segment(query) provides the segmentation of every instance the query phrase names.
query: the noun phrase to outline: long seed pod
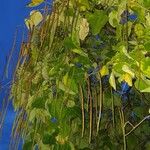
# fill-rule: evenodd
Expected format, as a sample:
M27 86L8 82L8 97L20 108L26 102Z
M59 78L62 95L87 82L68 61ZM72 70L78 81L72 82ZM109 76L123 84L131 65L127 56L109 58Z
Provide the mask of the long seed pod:
M16 29L16 30L13 43L12 50L11 48L10 54L8 58L4 72L4 74L3 78L6 77L8 78L8 72L10 61L11 63L12 56L15 50L17 41L18 29Z
M100 77L100 84L99 82L100 86L99 89L100 87L99 100L99 111L97 125L97 133L98 135L100 124L102 111L102 106L103 96L103 92L102 85L101 74Z
M97 117L98 111L98 100L97 91L97 87L94 91L94 100L95 114L95 121L94 119L95 123L96 124L97 124L97 120L98 116Z
M90 81L88 76L87 82L88 88L88 92L89 106L89 129L90 127L89 131L90 129L89 134L89 143L91 143L92 135L92 126L93 120L92 115L93 117L92 106L93 108L92 99L91 90L90 85Z
M113 127L115 127L115 115L114 102L114 97L112 91L112 87L111 89L111 93L112 105L112 117L113 123Z
M84 105L84 100L83 91L81 85L79 85L80 95L81 99L81 103L82 115L82 138L84 136L85 124L85 118Z
M119 110L119 112L120 118L122 131L123 137L123 150L126 150L127 149L126 142L126 138L125 129L125 125L124 127L125 123L124 113L121 107Z

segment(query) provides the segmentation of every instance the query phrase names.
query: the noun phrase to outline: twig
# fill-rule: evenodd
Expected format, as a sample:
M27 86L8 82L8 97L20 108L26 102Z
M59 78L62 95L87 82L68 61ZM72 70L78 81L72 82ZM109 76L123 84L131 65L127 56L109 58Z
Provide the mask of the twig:
M134 127L134 125L128 121L126 123L125 121L124 128L125 128L127 124L128 124L133 127Z
M146 119L150 118L150 115L149 115L145 117L136 125L127 133L124 135L127 136L132 132L143 123Z

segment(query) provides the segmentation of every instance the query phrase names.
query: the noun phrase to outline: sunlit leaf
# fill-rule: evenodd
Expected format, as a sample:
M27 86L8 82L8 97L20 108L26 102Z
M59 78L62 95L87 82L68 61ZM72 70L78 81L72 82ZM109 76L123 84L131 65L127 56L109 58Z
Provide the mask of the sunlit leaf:
M72 50L75 54L76 53L82 56L87 57L88 55L81 49L74 49Z
M25 19L25 23L28 29L32 29L34 25L35 26L39 25L39 22L40 24L43 19L43 17L41 13L41 12L33 10L32 12L31 10L30 17L27 19Z
M149 13L144 17L146 18L146 22L147 26L150 26L150 13Z
M109 81L110 85L114 88L115 91L116 89L116 83L114 74L113 71L110 75Z
M144 34L144 28L142 24L136 24L134 30L137 36L140 37Z
M135 85L136 88L141 92L141 91L145 91L146 88L148 90L150 86L150 80L147 79L143 76L141 76L141 78L136 80Z
M85 39L89 32L89 24L85 18L84 17L81 21L80 25L79 36L80 39L83 40Z
M86 11L84 10L89 9L90 5L89 7L89 1L87 0L79 0L79 5L80 11Z
M106 65L101 68L103 69L100 69L100 71L101 77L102 77L109 74L109 71L107 66Z
M43 0L32 0L31 3L30 3L26 6L30 7L34 7L39 5L45 1Z
M65 143L68 139L68 137L63 137L60 135L59 134L56 138L57 142L63 145L65 144Z
M68 79L68 74L67 72L65 76L63 76L63 81L64 85L67 85Z
M67 105L67 107L74 107L75 106L75 102L72 100L68 100Z
M70 88L66 86L61 82L59 82L59 89L60 89L65 92L72 95L75 95L75 92L70 89Z
M135 73L126 65L123 65L122 70L127 73L133 78L135 77Z
M147 88L140 91L142 92L145 93L143 92L148 92L149 94L150 91L150 87Z
M115 11L112 11L109 15L109 22L111 26L116 27L118 24L119 17L118 16L118 12L114 10Z
M150 78L150 59L149 58L145 58L141 63L141 69L142 71L145 75L146 76Z
M128 83L129 86L132 86L132 76L128 73L127 73L123 75L122 78L126 83Z

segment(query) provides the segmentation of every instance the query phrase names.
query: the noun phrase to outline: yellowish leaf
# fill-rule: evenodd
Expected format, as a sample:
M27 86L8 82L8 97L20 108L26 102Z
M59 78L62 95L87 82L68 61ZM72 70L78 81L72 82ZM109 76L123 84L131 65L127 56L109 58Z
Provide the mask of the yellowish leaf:
M32 12L31 10L30 17L27 19L25 19L25 23L28 28L28 29L32 29L34 27L32 26L37 26L43 19L43 17L41 13L41 12L33 10Z
M123 65L122 70L127 73L131 75L132 78L136 77L135 76L135 74L127 65Z
M41 13L42 12L37 11L32 11L30 14L30 18L33 22L36 27L43 19L43 17Z
M75 106L75 102L72 100L68 100L67 105L67 107L74 107Z
M110 76L109 81L110 85L114 88L115 91L116 89L116 83L114 73L112 72Z
M32 0L31 3L30 3L26 6L31 7L35 7L39 5L45 1L43 0Z
M132 76L128 73L127 73L123 75L122 79L126 82L127 82L129 86L132 86Z
M148 13L145 18L146 18L146 25L149 26L150 26L150 13Z
M101 77L102 77L109 74L109 71L107 66L105 64L105 67L104 65L100 71Z
M66 85L67 85L68 79L68 74L67 72L65 76L63 76L63 84Z
M119 16L117 11L114 10L110 12L112 13L109 14L109 22L111 25L112 26L115 28L118 24L118 20L120 20L118 18Z
M64 137L60 135L59 134L56 138L57 142L60 144L66 144L64 143L68 140L68 136Z
M134 28L134 30L137 36L139 37L143 36L144 32L144 28L142 24L136 24Z
M80 23L79 36L80 39L83 40L85 39L89 32L89 22L88 24L87 19L83 18L82 18Z

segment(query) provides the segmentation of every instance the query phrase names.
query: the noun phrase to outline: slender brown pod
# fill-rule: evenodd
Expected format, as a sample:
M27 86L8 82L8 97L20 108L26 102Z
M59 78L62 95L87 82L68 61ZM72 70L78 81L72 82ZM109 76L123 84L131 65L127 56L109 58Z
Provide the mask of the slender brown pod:
M90 83L89 76L87 82L88 88L88 92L89 106L89 126L90 130L89 135L89 143L91 143L92 133L92 124L93 120L92 115L93 117L92 109L93 105L92 102L92 98L90 86Z
M82 115L82 138L84 136L85 126L85 118L84 105L84 99L82 87L80 84L79 86L80 93L81 101Z
M100 77L100 87L99 100L99 112L97 124L97 133L98 135L100 124L101 118L102 108L103 94L102 85L101 74Z

